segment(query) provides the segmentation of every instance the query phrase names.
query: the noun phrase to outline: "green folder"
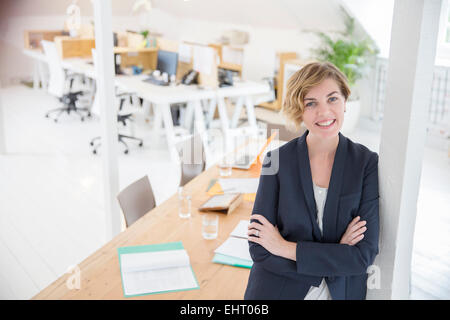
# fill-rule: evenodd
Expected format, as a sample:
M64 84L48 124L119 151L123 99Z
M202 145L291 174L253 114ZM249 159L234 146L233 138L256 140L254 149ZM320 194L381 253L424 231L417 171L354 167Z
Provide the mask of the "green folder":
M253 264L253 261L243 259L222 254L216 253L213 258L212 262L222 264L246 268L251 268Z
M124 296L127 297L142 296L146 295L163 293L170 292L185 291L190 290L199 289L198 281L193 270L191 265L191 271L196 283L196 287L177 290L162 291L158 292L145 293L141 294L129 295L125 294L125 292L121 267L122 263L121 262L121 255L124 254L140 253L147 252L165 251L174 250L180 250L184 249L182 242L172 242L168 243L164 243L158 244L137 246L121 247L118 248L119 264L122 282L122 287Z

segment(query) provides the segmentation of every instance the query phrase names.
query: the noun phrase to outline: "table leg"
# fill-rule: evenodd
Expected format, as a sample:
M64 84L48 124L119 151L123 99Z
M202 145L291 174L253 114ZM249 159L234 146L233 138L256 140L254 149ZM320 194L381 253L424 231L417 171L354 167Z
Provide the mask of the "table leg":
M41 83L42 89L47 90L48 85L46 75L45 69L46 65L44 62L39 61L38 64L38 68L39 78Z
M213 120L215 111L216 110L216 106L217 104L216 99L210 99L208 108L207 119L207 124L209 128Z
M192 127L192 122L194 115L194 109L196 108L192 102L188 102L187 105L185 112L183 124L182 124L184 128L190 131Z
M37 88L38 90L40 85L39 76L39 71L38 66L39 62L37 61L34 62L33 71L33 89L37 90Z
M255 113L254 108L253 100L251 96L247 96L246 98L245 96L245 103L247 112L247 116L249 125L252 129L253 132L254 130L254 134L257 135L257 129L258 131Z
M217 103L221 124L224 138L224 142L225 152L228 152L233 148L231 138L229 121L225 102L223 97L217 99Z
M176 150L176 145L175 147L176 140L172 117L170 109L170 104L166 103L162 104L158 104L155 109L159 109L162 114L163 118L165 131L168 144L168 146L172 161L176 161L179 160L178 154Z
M231 124L231 128L236 128L238 124L239 118L242 112L242 109L244 101L244 97L239 97L236 103L235 109L232 117Z
M201 133L202 133L206 131L206 127L203 114L201 103L200 101L193 101L192 104L194 109L195 117L195 128Z
M161 107L158 105L153 104L153 110L154 118L153 127L153 131L156 132L161 131L162 127L163 120L163 116ZM169 108L169 112L170 114L170 110ZM169 107L170 109L170 106Z

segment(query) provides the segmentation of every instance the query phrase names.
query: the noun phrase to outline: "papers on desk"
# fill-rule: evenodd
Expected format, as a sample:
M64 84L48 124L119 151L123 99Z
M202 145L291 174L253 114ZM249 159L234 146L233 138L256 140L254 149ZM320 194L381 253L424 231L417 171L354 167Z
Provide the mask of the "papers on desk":
M196 45L195 47L194 45L193 56L193 69L199 73L203 73L207 75L211 75L213 67L214 63L215 53L214 49L211 47L204 46L200 46Z
M189 257L181 242L118 248L119 262L122 279L122 285L125 297L165 292L198 289L199 287L196 277L191 267Z
M232 237L234 237L248 239L248 236L247 231L248 233L249 220L240 220L240 221L236 227L233 230L230 235Z
M241 220L232 232L227 240L220 246L214 251L215 255L212 262L218 263L247 268L252 268L253 262L249 252L249 246L247 236L247 229L249 224L249 220Z
M257 191L258 186L259 182L259 178L244 178L240 179L231 178L227 179L218 179L218 183L219 183L224 193L256 193Z

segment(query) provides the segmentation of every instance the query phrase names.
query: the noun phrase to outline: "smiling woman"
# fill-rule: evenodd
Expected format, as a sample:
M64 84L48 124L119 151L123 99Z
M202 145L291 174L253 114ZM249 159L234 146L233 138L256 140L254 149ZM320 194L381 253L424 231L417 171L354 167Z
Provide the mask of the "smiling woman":
M340 133L347 101L350 92L345 76L332 64L315 62L305 66L289 79L283 113L298 127L303 123L308 130L300 137L269 153L264 162L248 232L251 257L254 261L245 295L245 299L314 299L319 300L342 299L365 299L367 287L367 271L378 252L379 223L378 206L378 155L362 145L352 142Z
M298 128L304 120L304 113L307 112L306 116L312 114L311 110L319 104L323 104L317 98L317 94L322 94L324 90L329 90L325 96L333 104L339 106L344 106L345 112L345 104L351 92L344 74L339 69L329 62L317 63L311 63L305 66L291 77L287 85L287 92L283 107L283 112L290 121Z

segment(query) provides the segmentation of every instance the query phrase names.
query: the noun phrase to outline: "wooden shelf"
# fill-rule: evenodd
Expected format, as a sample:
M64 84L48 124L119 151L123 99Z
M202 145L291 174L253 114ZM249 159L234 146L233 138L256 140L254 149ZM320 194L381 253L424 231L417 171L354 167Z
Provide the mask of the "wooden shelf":
M64 32L63 30L27 30L25 31L24 32L24 48L27 49L38 50L42 51L41 41L44 40L50 41L54 41L54 38L58 36L62 36Z
M135 53L144 52L157 52L158 50L159 49L154 47L150 48L138 48L120 47L114 47L114 53L120 53L118 54L126 53L130 53L137 52Z
M237 64L228 63L224 62L223 62L218 65L219 69L220 68L234 71L239 72L240 75L242 71L242 66Z

